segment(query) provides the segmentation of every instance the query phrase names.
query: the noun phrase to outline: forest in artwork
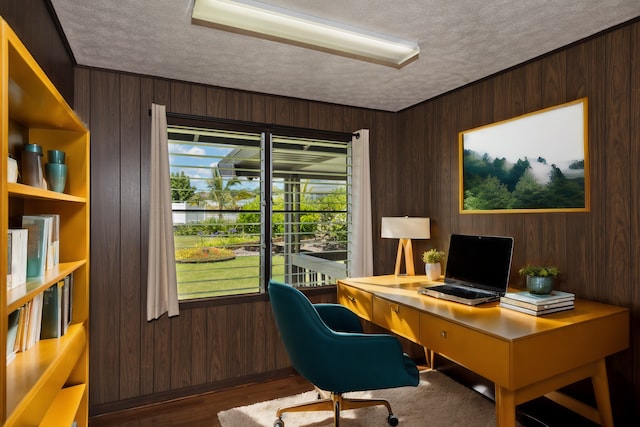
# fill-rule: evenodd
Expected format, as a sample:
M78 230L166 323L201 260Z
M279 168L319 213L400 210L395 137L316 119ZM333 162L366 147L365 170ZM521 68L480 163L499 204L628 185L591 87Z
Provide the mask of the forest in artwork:
M542 156L532 159L523 157L512 163L503 157L492 157L486 153L481 153L471 150L464 150L463 171L464 210L500 210L523 209L560 209L585 208L585 159L577 159L561 164L550 163Z

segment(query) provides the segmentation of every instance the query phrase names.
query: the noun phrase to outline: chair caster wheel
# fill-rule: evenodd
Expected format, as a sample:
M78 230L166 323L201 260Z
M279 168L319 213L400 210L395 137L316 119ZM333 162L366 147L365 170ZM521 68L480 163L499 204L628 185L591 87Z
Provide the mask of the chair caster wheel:
M284 427L284 423L282 419L280 418L279 418L275 420L273 424L273 427Z
M399 420L395 415L391 414L389 414L387 421L389 425L393 426L397 426L399 424Z

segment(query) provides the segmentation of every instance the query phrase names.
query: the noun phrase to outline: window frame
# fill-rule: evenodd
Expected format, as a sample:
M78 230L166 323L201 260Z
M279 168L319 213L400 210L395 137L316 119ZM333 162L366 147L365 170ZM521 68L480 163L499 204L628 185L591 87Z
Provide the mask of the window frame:
M271 165L271 156L273 152L272 137L275 135L296 138L324 139L348 143L352 142L353 133L332 131L244 121L166 112L167 126L185 126L199 128L258 133L262 134L263 139L266 134L266 141L262 141L264 146L262 162L267 165ZM192 308L239 303L249 300L268 301L268 285L272 273L270 261L265 267L261 266L264 276L260 292L229 295L213 296L180 300L178 305ZM273 180L273 167L268 168L261 168L261 185L265 202L261 204L261 216L263 220L261 224L261 234L271 228L272 196L272 185L264 185L267 180L271 184ZM329 284L315 287L301 287L307 295L323 295L328 293L335 292L336 285ZM267 240L263 249L265 254L270 254L272 250L271 238ZM348 217L351 222L351 216L349 212ZM269 176L263 176L268 172Z

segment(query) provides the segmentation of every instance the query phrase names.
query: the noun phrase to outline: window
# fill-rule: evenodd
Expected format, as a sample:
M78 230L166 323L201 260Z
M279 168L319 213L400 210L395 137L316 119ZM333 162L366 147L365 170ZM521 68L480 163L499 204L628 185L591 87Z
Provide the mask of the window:
M325 135L297 130L261 129L257 127L213 122L197 127L170 118L168 130L178 291L180 300L265 292L267 281L272 278L299 286L324 286L348 276L350 207L350 135Z

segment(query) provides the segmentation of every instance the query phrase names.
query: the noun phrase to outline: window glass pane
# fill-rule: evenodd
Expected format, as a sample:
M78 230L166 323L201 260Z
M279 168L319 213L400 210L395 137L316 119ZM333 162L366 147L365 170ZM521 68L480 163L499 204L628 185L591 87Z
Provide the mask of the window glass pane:
M337 279L347 277L348 222L347 187L348 155L348 144L344 142L274 136L272 160L273 190L273 239L274 252L272 258L274 263L281 258L284 266L282 280L297 286L318 286L334 284Z
M260 292L262 283L260 249L261 245L260 224L260 169L261 135L256 133L216 131L183 127L169 127L169 148L172 189L174 233L175 240L179 299L187 299ZM257 163L246 163L243 168L234 168L234 164L228 160L239 154L252 158L257 157Z

